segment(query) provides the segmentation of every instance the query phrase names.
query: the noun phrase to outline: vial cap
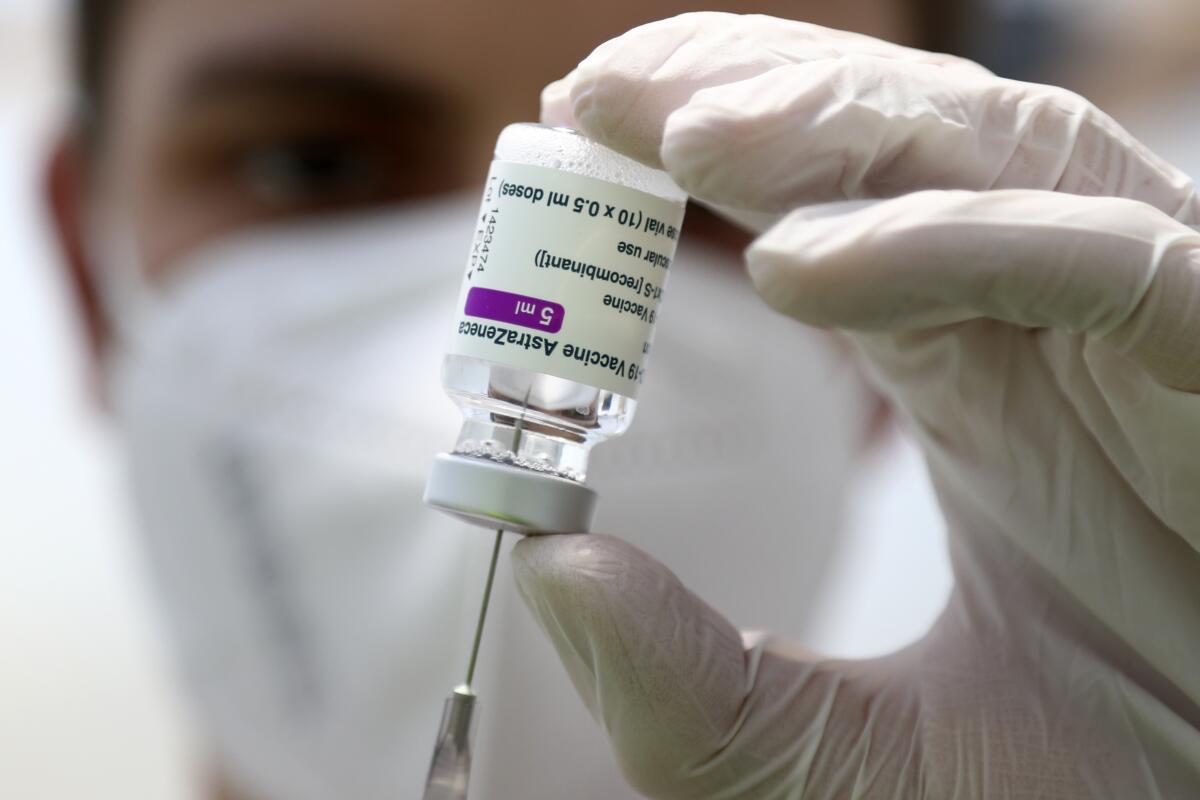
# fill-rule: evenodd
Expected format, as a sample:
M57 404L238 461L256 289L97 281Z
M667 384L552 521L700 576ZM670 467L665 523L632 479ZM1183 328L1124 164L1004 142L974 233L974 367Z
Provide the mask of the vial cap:
M479 458L442 453L436 457L427 482L424 498L425 504L471 523L495 530L499 528L525 534L586 533L591 529L598 495L585 485L564 478Z

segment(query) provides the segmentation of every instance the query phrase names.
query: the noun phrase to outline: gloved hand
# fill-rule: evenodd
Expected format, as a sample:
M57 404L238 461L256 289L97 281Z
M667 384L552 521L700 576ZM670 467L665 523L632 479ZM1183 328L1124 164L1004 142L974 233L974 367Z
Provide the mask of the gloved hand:
M518 584L635 788L654 798L1035 797L1200 798L1200 396L1200 303L1200 203L1192 184L1083 99L1064 90L999 79L976 65L796 22L702 12L647 25L605 44L543 95L543 114L645 162L665 167L692 196L763 232L746 254L750 276L769 305L806 323L850 330L877 381L911 423L923 447L948 526L956 588L943 616L921 643L888 657L860 662L824 660L768 635L742 635L659 564L624 541L602 536L529 538L513 551ZM754 531L727 531L737 537L754 547ZM802 509L780 525L804 526Z

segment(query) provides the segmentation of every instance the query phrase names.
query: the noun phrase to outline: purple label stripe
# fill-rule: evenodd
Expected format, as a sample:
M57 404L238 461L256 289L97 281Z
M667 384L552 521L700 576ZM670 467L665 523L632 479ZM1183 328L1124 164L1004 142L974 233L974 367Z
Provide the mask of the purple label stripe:
M464 310L465 315L520 326L549 333L560 332L565 314L564 307L560 304L528 296L474 286L469 290Z

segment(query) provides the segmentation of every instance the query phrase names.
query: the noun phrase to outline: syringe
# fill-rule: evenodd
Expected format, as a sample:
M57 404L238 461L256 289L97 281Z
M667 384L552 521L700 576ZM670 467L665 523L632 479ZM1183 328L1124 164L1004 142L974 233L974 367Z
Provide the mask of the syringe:
M445 702L442 720L438 733L423 800L465 800L467 795L472 753L471 748L474 714L478 699L472 687L504 531L498 528L485 585L481 609L468 665L465 683L455 688Z
M465 683L455 688L445 703L423 800L466 800L470 774L474 716L478 698L472 688L504 532L500 527L496 533L478 620L468 663ZM517 452L521 440L529 398L528 390L523 401L521 415L514 424L513 453Z

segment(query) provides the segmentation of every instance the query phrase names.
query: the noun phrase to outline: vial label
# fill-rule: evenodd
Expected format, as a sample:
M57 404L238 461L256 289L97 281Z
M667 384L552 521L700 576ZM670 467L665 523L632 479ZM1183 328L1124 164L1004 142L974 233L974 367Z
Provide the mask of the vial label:
M674 255L684 212L684 205L606 181L546 167L495 160L489 173L459 299L449 352L567 379L634 398L645 374L656 316Z

